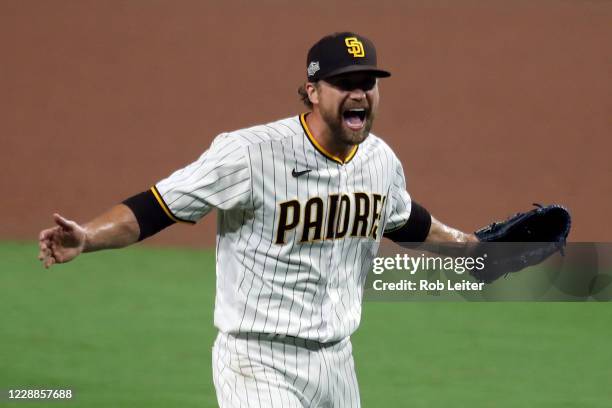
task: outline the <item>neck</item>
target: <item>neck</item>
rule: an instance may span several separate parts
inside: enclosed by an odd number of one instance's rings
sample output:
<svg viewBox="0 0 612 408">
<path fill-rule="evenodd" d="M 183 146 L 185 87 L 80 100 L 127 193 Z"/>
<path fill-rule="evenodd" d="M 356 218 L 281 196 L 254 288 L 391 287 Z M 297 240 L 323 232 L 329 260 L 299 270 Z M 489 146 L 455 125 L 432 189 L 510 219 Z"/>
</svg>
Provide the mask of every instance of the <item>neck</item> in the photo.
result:
<svg viewBox="0 0 612 408">
<path fill-rule="evenodd" d="M 305 116 L 305 121 L 307 126 L 310 131 L 311 136 L 325 152 L 328 155 L 344 163 L 348 158 L 354 154 L 355 145 L 343 143 L 338 138 L 333 135 L 332 131 L 317 111 L 313 111 Z"/>
</svg>

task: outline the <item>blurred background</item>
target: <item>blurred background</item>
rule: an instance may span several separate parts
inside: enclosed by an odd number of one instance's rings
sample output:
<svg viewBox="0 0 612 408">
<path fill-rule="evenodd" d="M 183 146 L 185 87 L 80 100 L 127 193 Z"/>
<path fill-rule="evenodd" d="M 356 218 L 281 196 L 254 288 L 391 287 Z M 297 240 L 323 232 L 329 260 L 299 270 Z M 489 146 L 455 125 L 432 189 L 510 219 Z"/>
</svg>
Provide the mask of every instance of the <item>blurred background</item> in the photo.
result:
<svg viewBox="0 0 612 408">
<path fill-rule="evenodd" d="M 1 183 L 4 193 L 0 215 L 0 238 L 33 240 L 41 228 L 50 224 L 54 210 L 82 222 L 130 195 L 143 190 L 199 156 L 218 133 L 297 114 L 304 111 L 295 90 L 305 78 L 307 48 L 331 31 L 354 30 L 376 41 L 380 65 L 394 74 L 381 83 L 381 108 L 373 131 L 387 140 L 404 163 L 409 192 L 443 221 L 469 231 L 530 206 L 534 202 L 566 204 L 572 211 L 575 221 L 571 241 L 604 241 L 612 239 L 612 229 L 606 213 L 612 206 L 612 166 L 610 162 L 612 123 L 612 51 L 612 1 L 473 1 L 307 1 L 164 1 L 156 0 L 0 1 L 0 6 L 0 85 Z M 211 215 L 195 228 L 181 226 L 162 232 L 152 243 L 200 246 L 214 245 L 214 219 Z"/>
<path fill-rule="evenodd" d="M 612 1 L 584 0 L 430 0 L 329 1 L 63 0 L 0 0 L 0 185 L 4 194 L 0 202 L 0 387 L 73 387 L 76 397 L 68 406 L 98 407 L 216 406 L 210 368 L 210 348 L 217 332 L 213 327 L 215 215 L 210 215 L 195 227 L 176 225 L 136 248 L 88 255 L 46 272 L 36 262 L 37 232 L 50 225 L 53 211 L 83 222 L 199 157 L 218 133 L 303 113 L 296 90 L 305 79 L 307 49 L 319 38 L 334 31 L 353 30 L 374 40 L 381 66 L 394 74 L 381 82 L 381 104 L 374 131 L 392 146 L 404 165 L 410 194 L 442 221 L 468 231 L 530 207 L 532 202 L 565 204 L 575 219 L 570 241 L 610 241 L 612 97 Z M 580 407 L 609 407 L 612 396 L 611 310 L 608 303 L 399 303 L 365 302 L 362 325 L 353 340 L 363 406 Z"/>
</svg>

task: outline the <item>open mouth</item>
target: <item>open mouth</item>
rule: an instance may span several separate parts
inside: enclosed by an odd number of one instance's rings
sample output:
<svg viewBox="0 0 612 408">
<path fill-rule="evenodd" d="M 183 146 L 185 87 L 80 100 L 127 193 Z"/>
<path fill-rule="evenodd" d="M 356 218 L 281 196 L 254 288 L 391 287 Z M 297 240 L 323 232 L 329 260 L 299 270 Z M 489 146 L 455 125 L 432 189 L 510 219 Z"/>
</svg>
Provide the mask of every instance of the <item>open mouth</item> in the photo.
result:
<svg viewBox="0 0 612 408">
<path fill-rule="evenodd" d="M 342 115 L 343 115 L 344 122 L 350 129 L 355 130 L 359 130 L 363 128 L 365 123 L 366 115 L 366 110 L 363 108 L 352 108 L 343 111 Z"/>
</svg>

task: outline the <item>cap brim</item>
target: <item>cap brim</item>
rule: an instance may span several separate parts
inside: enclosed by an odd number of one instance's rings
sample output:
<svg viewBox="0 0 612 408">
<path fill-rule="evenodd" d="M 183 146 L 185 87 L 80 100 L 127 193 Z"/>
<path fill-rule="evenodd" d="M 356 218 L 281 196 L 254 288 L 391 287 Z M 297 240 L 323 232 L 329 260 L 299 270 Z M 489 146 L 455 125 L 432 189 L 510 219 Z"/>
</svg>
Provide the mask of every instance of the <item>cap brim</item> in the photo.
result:
<svg viewBox="0 0 612 408">
<path fill-rule="evenodd" d="M 347 73 L 362 72 L 366 72 L 370 73 L 379 78 L 383 78 L 390 77 L 391 73 L 387 71 L 379 69 L 377 67 L 365 65 L 353 65 L 337 69 L 325 74 L 324 76 L 320 77 L 320 79 L 323 79 Z"/>
</svg>

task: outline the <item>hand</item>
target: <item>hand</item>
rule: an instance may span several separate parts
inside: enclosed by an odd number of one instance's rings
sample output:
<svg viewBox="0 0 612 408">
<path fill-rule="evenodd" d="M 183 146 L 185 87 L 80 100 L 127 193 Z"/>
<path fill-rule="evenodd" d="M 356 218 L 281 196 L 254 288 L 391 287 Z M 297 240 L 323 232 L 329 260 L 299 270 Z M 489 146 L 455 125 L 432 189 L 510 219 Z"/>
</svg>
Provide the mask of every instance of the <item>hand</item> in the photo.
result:
<svg viewBox="0 0 612 408">
<path fill-rule="evenodd" d="M 38 259 L 42 261 L 44 267 L 47 268 L 56 263 L 64 263 L 70 261 L 83 252 L 86 241 L 86 232 L 84 228 L 75 222 L 64 218 L 58 214 L 53 214 L 54 220 L 57 226 L 41 231 L 39 238 L 39 252 Z"/>
</svg>

